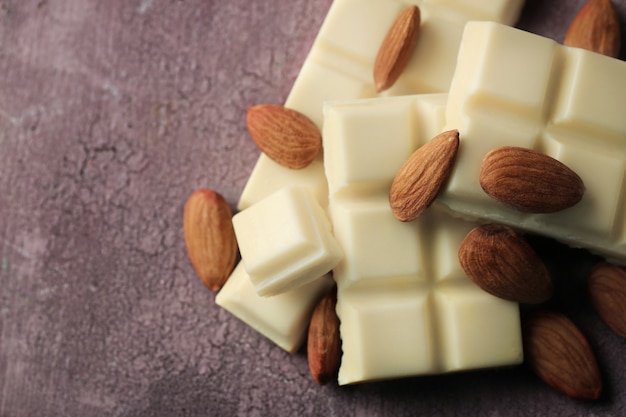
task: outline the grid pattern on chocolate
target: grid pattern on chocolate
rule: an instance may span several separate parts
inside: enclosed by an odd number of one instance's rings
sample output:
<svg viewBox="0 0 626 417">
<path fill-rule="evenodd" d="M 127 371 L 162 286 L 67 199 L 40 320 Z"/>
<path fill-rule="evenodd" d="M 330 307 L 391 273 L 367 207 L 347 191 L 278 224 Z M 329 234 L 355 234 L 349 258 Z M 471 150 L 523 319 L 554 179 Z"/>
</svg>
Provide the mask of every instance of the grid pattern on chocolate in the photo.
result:
<svg viewBox="0 0 626 417">
<path fill-rule="evenodd" d="M 436 207 L 431 207 L 423 217 L 406 224 L 394 218 L 389 206 L 388 192 L 395 173 L 412 152 L 442 130 L 446 96 L 439 94 L 332 103 L 325 105 L 324 148 L 325 166 L 330 190 L 329 207 L 334 233 L 344 252 L 344 258 L 333 271 L 338 287 L 338 312 L 341 323 L 343 353 L 339 384 L 371 380 L 513 364 L 522 360 L 518 305 L 495 298 L 479 289 L 464 273 L 457 260 L 457 253 L 461 240 L 475 224 L 451 217 Z"/>
<path fill-rule="evenodd" d="M 376 233 L 380 228 L 375 219 L 370 219 L 370 230 L 359 230 L 359 236 L 369 235 L 369 239 L 361 239 L 355 250 L 363 255 L 348 259 L 348 263 L 358 264 L 369 257 L 369 262 L 365 266 L 354 268 L 349 273 L 345 270 L 335 270 L 335 278 L 340 282 L 338 308 L 344 349 L 343 364 L 339 377 L 340 383 L 364 380 L 446 372 L 512 364 L 521 359 L 517 306 L 487 294 L 468 279 L 456 260 L 456 249 L 472 224 L 458 219 L 452 220 L 445 214 L 434 208 L 424 215 L 420 225 L 408 228 L 413 234 L 407 239 L 397 236 L 392 242 L 378 241 Z M 408 258 L 412 264 L 399 269 L 394 261 Z M 388 250 L 381 250 L 381 246 L 387 246 Z M 390 272 L 383 270 L 386 265 Z"/>
<path fill-rule="evenodd" d="M 510 224 L 533 232 L 550 236 L 574 246 L 586 248 L 626 263 L 626 220 L 623 198 L 626 192 L 626 120 L 621 113 L 626 106 L 626 62 L 579 49 L 564 47 L 549 39 L 523 31 L 491 23 L 477 22 L 468 24 L 461 51 L 447 109 L 447 127 L 460 130 L 462 145 L 455 169 L 441 200 L 455 211 L 467 215 Z M 559 160 L 575 171 L 585 182 L 586 191 L 582 201 L 574 207 L 552 214 L 527 214 L 506 208 L 489 198 L 480 187 L 478 174 L 483 156 L 493 148 L 504 145 L 531 148 Z"/>
</svg>

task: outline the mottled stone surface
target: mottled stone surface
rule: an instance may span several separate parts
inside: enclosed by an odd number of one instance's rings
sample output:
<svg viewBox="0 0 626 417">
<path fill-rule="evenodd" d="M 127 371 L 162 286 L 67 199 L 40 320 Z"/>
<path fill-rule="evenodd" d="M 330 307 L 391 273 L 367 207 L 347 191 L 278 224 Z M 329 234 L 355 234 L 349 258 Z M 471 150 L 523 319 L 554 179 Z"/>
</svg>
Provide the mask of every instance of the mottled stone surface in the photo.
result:
<svg viewBox="0 0 626 417">
<path fill-rule="evenodd" d="M 234 207 L 259 152 L 245 132 L 245 108 L 260 102 L 283 103 L 332 0 L 0 0 L 0 417 L 51 416 L 410 416 L 622 415 L 626 414 L 626 340 L 614 335 L 599 321 L 584 295 L 582 280 L 589 257 L 540 240 L 536 242 L 559 273 L 560 291 L 555 303 L 573 317 L 588 336 L 599 357 L 607 387 L 605 396 L 595 404 L 578 403 L 554 392 L 523 367 L 363 384 L 349 387 L 316 386 L 309 375 L 305 355 L 285 353 L 214 304 L 214 296 L 197 279 L 186 256 L 182 235 L 182 207 L 189 193 L 202 186 L 220 191 Z M 561 41 L 568 23 L 584 1 L 528 0 L 519 26 Z M 626 19 L 626 0 L 615 1 L 623 24 Z"/>
</svg>

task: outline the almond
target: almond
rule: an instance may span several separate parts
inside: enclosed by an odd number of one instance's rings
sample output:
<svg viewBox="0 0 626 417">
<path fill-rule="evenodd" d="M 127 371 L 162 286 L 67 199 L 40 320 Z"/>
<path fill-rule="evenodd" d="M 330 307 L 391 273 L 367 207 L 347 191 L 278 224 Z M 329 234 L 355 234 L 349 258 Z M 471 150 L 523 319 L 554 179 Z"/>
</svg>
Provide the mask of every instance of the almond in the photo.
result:
<svg viewBox="0 0 626 417">
<path fill-rule="evenodd" d="M 223 197 L 215 191 L 204 189 L 200 189 L 193 193 L 188 199 L 185 205 L 183 218 L 184 234 L 188 255 L 195 270 L 200 279 L 209 289 L 216 291 L 220 289 L 226 281 L 233 269 L 237 258 L 238 247 L 232 223 L 232 210 Z"/>
<path fill-rule="evenodd" d="M 307 352 L 309 368 L 313 378 L 319 385 L 324 385 L 331 381 L 336 375 L 339 369 L 341 350 L 341 343 L 339 329 L 339 320 L 335 310 L 337 300 L 336 287 L 319 301 L 314 310 L 310 323 L 307 344 Z"/>
<path fill-rule="evenodd" d="M 594 267 L 589 277 L 588 287 L 591 301 L 598 314 L 607 325 L 622 337 L 626 337 L 626 268 L 603 262 Z"/>
<path fill-rule="evenodd" d="M 418 38 L 420 30 L 420 9 L 414 5 L 406 8 L 401 12 L 392 25 L 386 35 L 381 45 L 377 55 L 374 67 L 374 79 L 377 92 L 383 91 L 391 87 L 396 81 L 402 73 L 408 63 Z"/>
<path fill-rule="evenodd" d="M 319 153 L 322 147 L 322 137 L 319 128 L 305 115 L 297 111 L 279 105 L 261 104 L 248 108 L 246 121 L 248 130 L 252 138 L 257 145 L 266 155 L 279 164 L 292 169 L 302 169 L 309 165 Z"/>
<path fill-rule="evenodd" d="M 459 131 L 451 130 L 438 135 L 416 150 L 407 160 L 398 171 L 391 185 L 389 196 L 390 205 L 394 215 L 401 221 L 410 221 L 416 218 L 433 203 L 443 185 L 451 173 L 459 146 Z"/>
<path fill-rule="evenodd" d="M 505 146 L 493 150 L 486 154 L 481 164 L 480 173 L 480 185 L 489 196 L 506 206 L 523 212 L 538 213 L 553 213 L 574 206 L 582 199 L 585 189 L 582 179 L 573 171 L 558 160 L 530 149 Z"/>
<path fill-rule="evenodd" d="M 580 10 L 573 20 L 569 27 L 564 39 L 564 44 L 568 46 L 577 47 L 592 51 L 612 57 L 617 58 L 619 54 L 621 39 L 620 23 L 618 17 L 611 0 L 589 0 Z"/>
<path fill-rule="evenodd" d="M 603 384 L 597 362 L 586 338 L 573 322 L 560 313 L 545 311 L 539 311 L 524 319 L 523 328 L 523 335 L 525 359 L 530 368 L 545 382 L 555 389 L 566 395 L 576 399 L 585 400 L 594 400 L 600 396 Z"/>
<path fill-rule="evenodd" d="M 510 227 L 497 224 L 485 224 L 477 227 L 470 231 L 461 244 L 458 255 L 461 266 L 468 276 L 480 287 L 487 292 L 500 298 L 521 303 L 535 304 L 546 301 L 553 295 L 553 284 L 546 266 L 527 241 Z"/>
</svg>

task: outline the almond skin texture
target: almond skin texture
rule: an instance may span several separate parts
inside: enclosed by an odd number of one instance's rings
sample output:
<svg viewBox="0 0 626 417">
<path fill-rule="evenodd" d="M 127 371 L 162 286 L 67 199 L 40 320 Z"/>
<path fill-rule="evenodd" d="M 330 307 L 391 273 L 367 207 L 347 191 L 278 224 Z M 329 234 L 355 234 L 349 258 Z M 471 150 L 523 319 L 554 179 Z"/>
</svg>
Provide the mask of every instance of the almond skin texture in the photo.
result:
<svg viewBox="0 0 626 417">
<path fill-rule="evenodd" d="M 310 323 L 307 344 L 307 352 L 309 368 L 313 378 L 319 385 L 325 385 L 336 377 L 340 364 L 341 348 L 341 344 L 339 328 L 340 323 L 335 309 L 337 300 L 336 287 L 321 299 L 314 310 Z"/>
<path fill-rule="evenodd" d="M 545 382 L 555 389 L 570 397 L 581 400 L 595 400 L 600 396 L 603 384 L 597 362 L 587 340 L 580 330 L 565 316 L 559 313 L 547 311 L 539 311 L 524 319 L 523 328 L 524 353 L 526 362 L 535 373 Z"/>
<path fill-rule="evenodd" d="M 410 221 L 416 218 L 433 203 L 452 170 L 459 145 L 459 131 L 451 130 L 438 135 L 416 150 L 401 167 L 395 177 L 390 188 L 389 199 L 393 214 L 401 221 Z"/>
<path fill-rule="evenodd" d="M 281 165 L 293 169 L 301 169 L 306 167 L 316 158 L 322 147 L 322 137 L 319 128 L 307 117 L 301 113 L 283 106 L 267 104 L 261 104 L 248 108 L 246 121 L 248 130 L 252 138 L 259 148 L 270 158 Z"/>
<path fill-rule="evenodd" d="M 614 331 L 619 335 L 626 338 L 626 268 L 604 262 L 595 266 L 590 274 L 588 282 L 588 288 L 592 304 L 603 321 Z"/>
<path fill-rule="evenodd" d="M 403 10 L 396 19 L 387 33 L 382 43 L 377 55 L 374 67 L 374 79 L 377 92 L 381 92 L 391 87 L 401 75 L 409 61 L 419 36 L 420 30 L 421 16 L 420 9 L 416 6 L 409 6 Z"/>
<path fill-rule="evenodd" d="M 511 228 L 507 226 L 496 224 L 489 224 L 476 227 L 470 231 L 461 244 L 458 255 L 461 266 L 469 277 L 480 287 L 487 292 L 500 298 L 521 303 L 535 304 L 544 302 L 551 298 L 553 291 L 553 284 L 546 266 L 526 240 Z"/>
<path fill-rule="evenodd" d="M 207 287 L 213 291 L 219 290 L 227 280 L 234 267 L 238 251 L 238 247 L 232 223 L 232 211 L 229 205 L 221 195 L 214 191 L 205 189 L 200 189 L 193 193 L 186 202 L 183 221 L 185 241 L 189 258 L 199 278 Z"/>
<path fill-rule="evenodd" d="M 568 46 L 578 47 L 612 57 L 617 58 L 619 55 L 621 40 L 621 33 L 619 20 L 611 0 L 589 0 L 580 10 L 570 25 L 564 39 L 564 44 Z"/>
<path fill-rule="evenodd" d="M 493 150 L 486 154 L 481 164 L 480 173 L 480 185 L 488 195 L 505 206 L 524 212 L 533 213 L 553 213 L 576 205 L 583 197 L 585 189 L 582 179 L 573 171 L 558 160 L 530 149 L 505 146 Z"/>
</svg>

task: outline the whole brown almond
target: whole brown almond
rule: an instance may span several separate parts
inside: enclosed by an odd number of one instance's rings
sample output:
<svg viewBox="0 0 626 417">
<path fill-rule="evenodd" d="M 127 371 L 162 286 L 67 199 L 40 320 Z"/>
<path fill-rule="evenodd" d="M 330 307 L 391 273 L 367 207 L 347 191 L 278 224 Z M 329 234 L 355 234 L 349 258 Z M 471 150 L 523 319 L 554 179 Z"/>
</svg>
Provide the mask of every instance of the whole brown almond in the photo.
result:
<svg viewBox="0 0 626 417">
<path fill-rule="evenodd" d="M 553 284 L 549 273 L 544 263 L 525 239 L 510 227 L 498 224 L 485 224 L 471 230 L 461 243 L 458 254 L 461 266 L 468 276 L 480 287 L 487 292 L 500 298 L 521 303 L 535 304 L 547 301 L 553 295 Z"/>
<path fill-rule="evenodd" d="M 409 61 L 414 48 L 417 42 L 420 32 L 421 14 L 418 6 L 414 5 L 406 8 L 400 13 L 388 31 L 379 49 L 374 66 L 374 79 L 377 92 L 383 91 L 391 87 L 401 75 Z"/>
<path fill-rule="evenodd" d="M 571 23 L 566 33 L 564 40 L 564 44 L 568 46 L 577 47 L 581 48 L 616 58 L 619 56 L 621 40 L 621 33 L 619 20 L 611 0 L 589 0 L 580 10 Z"/>
<path fill-rule="evenodd" d="M 619 335 L 626 338 L 626 268 L 603 262 L 594 267 L 589 275 L 588 286 L 591 301 L 598 314 L 607 325 Z"/>
<path fill-rule="evenodd" d="M 495 149 L 486 154 L 481 163 L 479 180 L 482 188 L 489 196 L 506 206 L 523 212 L 536 213 L 551 213 L 566 209 L 575 205 L 582 199 L 585 189 L 583 181 L 574 171 L 558 160 L 533 150 L 519 147 L 504 146 Z"/>
<path fill-rule="evenodd" d="M 407 160 L 398 171 L 392 183 L 389 194 L 390 206 L 395 217 L 402 221 L 410 221 L 416 218 L 433 203 L 452 170 L 459 145 L 459 132 L 455 130 L 449 130 L 438 135 L 416 150 Z"/>
<path fill-rule="evenodd" d="M 184 234 L 188 255 L 199 278 L 209 289 L 216 291 L 220 289 L 226 281 L 234 268 L 237 256 L 238 247 L 232 223 L 232 211 L 229 205 L 220 194 L 212 190 L 201 189 L 194 192 L 188 199 L 185 205 L 183 218 Z"/>
<path fill-rule="evenodd" d="M 336 311 L 336 304 L 337 300 L 336 291 L 336 287 L 318 302 L 312 315 L 309 327 L 307 345 L 307 354 L 309 367 L 313 378 L 318 384 L 322 385 L 326 384 L 336 377 L 340 365 L 341 349 L 341 342 L 339 328 L 340 323 Z"/>
<path fill-rule="evenodd" d="M 256 144 L 266 155 L 279 164 L 291 169 L 301 169 L 306 167 L 316 158 L 322 147 L 322 138 L 320 130 L 315 123 L 302 113 L 279 105 L 261 104 L 248 108 L 246 122 L 248 131 Z"/>
<path fill-rule="evenodd" d="M 525 360 L 528 365 L 542 380 L 555 389 L 570 397 L 581 400 L 595 400 L 601 395 L 603 383 L 595 356 L 585 336 L 570 319 L 559 313 L 548 311 L 539 311 L 523 319 L 523 336 Z"/>
</svg>

